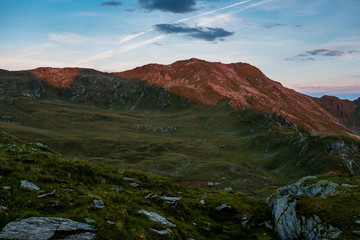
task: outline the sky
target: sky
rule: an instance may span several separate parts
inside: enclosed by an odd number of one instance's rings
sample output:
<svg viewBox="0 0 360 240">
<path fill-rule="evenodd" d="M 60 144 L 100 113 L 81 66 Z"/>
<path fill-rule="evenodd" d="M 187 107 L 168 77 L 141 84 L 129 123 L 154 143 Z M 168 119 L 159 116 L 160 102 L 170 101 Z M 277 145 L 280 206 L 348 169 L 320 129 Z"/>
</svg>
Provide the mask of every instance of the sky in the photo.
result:
<svg viewBox="0 0 360 240">
<path fill-rule="evenodd" d="M 150 63 L 169 64 L 178 60 L 197 58 L 209 61 L 226 63 L 247 62 L 259 68 L 270 78 L 298 91 L 314 96 L 331 95 L 352 100 L 360 97 L 360 0 L 175 0 L 121 0 L 117 1 L 85 0 L 0 0 L 0 69 L 15 70 L 22 70 L 40 67 L 84 67 L 110 72 L 127 70 Z"/>
</svg>

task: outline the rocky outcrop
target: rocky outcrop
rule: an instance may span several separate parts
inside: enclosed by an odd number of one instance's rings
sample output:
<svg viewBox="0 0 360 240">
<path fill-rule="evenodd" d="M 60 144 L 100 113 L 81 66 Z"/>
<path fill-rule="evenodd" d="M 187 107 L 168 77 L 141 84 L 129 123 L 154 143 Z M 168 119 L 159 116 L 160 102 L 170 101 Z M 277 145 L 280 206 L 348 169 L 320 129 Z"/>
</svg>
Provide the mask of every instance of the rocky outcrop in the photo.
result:
<svg viewBox="0 0 360 240">
<path fill-rule="evenodd" d="M 324 180 L 318 181 L 316 184 L 308 185 L 304 182 L 309 179 L 316 179 L 317 177 L 313 176 L 309 176 L 299 180 L 298 182 L 281 188 L 267 200 L 270 204 L 270 210 L 272 214 L 275 227 L 279 237 L 282 239 L 306 239 L 310 240 L 319 239 L 337 239 L 342 232 L 337 228 L 332 226 L 331 224 L 325 225 L 319 217 L 315 215 L 311 217 L 299 216 L 296 211 L 296 206 L 297 202 L 296 199 L 291 199 L 291 196 L 304 194 L 310 197 L 316 196 L 325 197 L 338 194 L 338 190 L 339 184 Z"/>
<path fill-rule="evenodd" d="M 52 217 L 31 217 L 33 218 L 24 219 L 15 222 L 11 222 L 5 226 L 0 235 L 0 239 L 14 239 L 45 240 L 50 239 L 54 237 L 57 239 L 82 239 L 91 240 L 96 239 L 95 229 L 96 228 L 90 225 L 70 220 L 71 219 Z"/>
<path fill-rule="evenodd" d="M 43 80 L 45 81 L 54 87 L 59 88 L 65 88 L 69 86 L 75 79 L 80 73 L 83 69 L 81 68 L 58 68 L 42 67 L 36 69 L 30 70 L 31 73 L 38 78 Z"/>
</svg>

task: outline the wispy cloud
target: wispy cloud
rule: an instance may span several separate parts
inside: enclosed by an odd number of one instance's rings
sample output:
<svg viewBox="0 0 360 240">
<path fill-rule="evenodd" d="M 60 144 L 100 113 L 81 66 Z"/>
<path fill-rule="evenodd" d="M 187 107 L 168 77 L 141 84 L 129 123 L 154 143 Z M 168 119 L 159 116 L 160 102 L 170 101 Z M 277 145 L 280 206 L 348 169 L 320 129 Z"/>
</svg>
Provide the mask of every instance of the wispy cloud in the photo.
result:
<svg viewBox="0 0 360 240">
<path fill-rule="evenodd" d="M 122 5 L 122 3 L 118 1 L 107 1 L 105 2 L 104 2 L 100 5 L 105 6 L 110 6 L 117 7 Z"/>
<path fill-rule="evenodd" d="M 275 23 L 277 24 L 264 24 L 264 27 L 270 29 L 270 28 L 274 28 L 286 26 L 285 24 Z"/>
<path fill-rule="evenodd" d="M 345 51 L 341 50 L 323 49 L 311 49 L 313 50 L 309 50 L 304 53 L 297 55 L 293 57 L 289 57 L 284 60 L 289 61 L 311 61 L 316 60 L 315 57 L 316 56 L 334 57 L 339 56 L 343 56 L 345 53 Z M 357 50 L 352 50 L 352 52 L 353 52 Z M 350 53 L 351 51 L 347 52 Z"/>
<path fill-rule="evenodd" d="M 116 50 L 111 50 L 106 52 L 100 53 L 96 55 L 82 59 L 81 59 L 76 63 L 81 64 L 99 60 L 105 59 L 113 56 L 119 54 L 138 48 L 149 44 L 154 43 L 165 38 L 167 36 L 165 35 L 161 35 L 147 40 L 142 41 L 128 45 L 122 47 Z"/>
<path fill-rule="evenodd" d="M 190 27 L 184 24 L 158 24 L 154 26 L 154 29 L 159 32 L 165 34 L 183 34 L 192 38 L 200 39 L 208 41 L 224 40 L 225 37 L 229 37 L 235 33 L 224 30 L 226 29 L 221 28 L 199 27 Z"/>
<path fill-rule="evenodd" d="M 184 13 L 191 12 L 196 10 L 194 7 L 196 4 L 195 0 L 139 0 L 140 5 L 145 9 L 152 11 L 153 10 L 158 10 L 166 12 L 180 13 Z"/>
<path fill-rule="evenodd" d="M 27 57 L 39 55 L 47 52 L 51 49 L 52 49 L 58 46 L 54 44 L 49 42 L 45 43 L 21 49 L 21 53 L 18 55 L 10 57 L 12 58 L 7 58 L 3 60 L 0 60 L 0 64 L 3 65 L 5 65 L 12 62 L 16 62 L 23 59 L 27 58 Z"/>
<path fill-rule="evenodd" d="M 79 44 L 83 43 L 86 39 L 87 38 L 83 36 L 75 33 L 65 32 L 63 33 L 49 33 L 48 35 L 50 39 L 50 40 L 61 43 L 72 44 Z"/>
<path fill-rule="evenodd" d="M 342 56 L 344 52 L 345 51 L 340 50 L 324 49 L 312 49 L 314 50 L 309 50 L 305 53 L 311 54 L 309 55 L 313 55 L 330 56 Z"/>
</svg>

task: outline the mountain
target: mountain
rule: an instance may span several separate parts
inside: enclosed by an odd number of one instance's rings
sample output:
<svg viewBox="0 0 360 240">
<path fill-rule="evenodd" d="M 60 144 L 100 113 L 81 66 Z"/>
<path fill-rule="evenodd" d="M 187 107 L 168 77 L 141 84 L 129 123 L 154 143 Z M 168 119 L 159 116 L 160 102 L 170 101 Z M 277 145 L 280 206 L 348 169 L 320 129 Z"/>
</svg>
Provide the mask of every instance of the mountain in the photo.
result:
<svg viewBox="0 0 360 240">
<path fill-rule="evenodd" d="M 269 79 L 256 68 L 247 64 L 231 64 L 211 63 L 191 58 L 168 66 L 150 65 L 135 70 L 151 76 L 159 75 L 159 79 L 169 79 L 168 83 L 175 83 L 169 89 L 154 83 L 144 77 L 129 80 L 115 74 L 105 73 L 90 69 L 70 68 L 42 68 L 26 71 L 0 71 L 0 129 L 21 138 L 42 142 L 64 155 L 123 168 L 137 169 L 169 177 L 184 184 L 220 189 L 230 187 L 249 195 L 258 196 L 268 195 L 270 190 L 309 174 L 317 174 L 335 171 L 356 175 L 360 173 L 360 143 L 337 119 L 338 115 L 321 105 L 320 100 L 295 92 Z M 316 128 L 322 128 L 322 135 L 314 134 Z M 175 93 L 170 89 L 184 89 Z M 299 108 L 288 107 L 295 105 Z"/>
<path fill-rule="evenodd" d="M 331 114 L 335 117 L 341 121 L 341 123 L 349 129 L 351 129 L 358 135 L 360 135 L 360 98 L 354 101 L 342 100 L 336 97 L 332 96 L 324 96 L 316 100 L 319 104 Z"/>
<path fill-rule="evenodd" d="M 224 64 L 215 62 L 209 62 L 193 58 L 189 60 L 179 61 L 169 65 L 150 64 L 127 71 L 114 74 L 129 79 L 141 79 L 166 89 L 175 94 L 183 96 L 193 101 L 211 105 L 215 105 L 219 100 L 226 99 L 230 100 L 229 104 L 236 109 L 253 108 L 268 113 L 279 114 L 293 123 L 314 133 L 329 135 L 330 134 L 336 135 L 341 134 L 352 135 L 356 133 L 358 124 L 344 126 L 342 123 L 342 116 L 329 112 L 327 108 L 323 108 L 319 100 L 297 92 L 291 89 L 284 87 L 279 83 L 271 80 L 255 67 L 245 63 Z"/>
</svg>

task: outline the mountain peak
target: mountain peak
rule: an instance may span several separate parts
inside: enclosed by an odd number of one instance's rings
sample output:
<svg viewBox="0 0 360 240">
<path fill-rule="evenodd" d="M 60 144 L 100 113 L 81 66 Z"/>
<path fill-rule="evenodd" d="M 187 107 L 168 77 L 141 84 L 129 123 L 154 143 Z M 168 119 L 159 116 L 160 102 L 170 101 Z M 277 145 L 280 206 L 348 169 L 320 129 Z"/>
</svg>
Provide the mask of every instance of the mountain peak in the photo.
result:
<svg viewBox="0 0 360 240">
<path fill-rule="evenodd" d="M 183 96 L 191 100 L 205 104 L 212 105 L 216 105 L 219 100 L 228 99 L 231 106 L 238 109 L 253 108 L 268 113 L 272 113 L 280 115 L 292 122 L 314 133 L 329 134 L 337 134 L 350 132 L 339 121 L 321 106 L 317 100 L 288 88 L 284 87 L 278 82 L 271 80 L 259 69 L 247 63 L 238 62 L 238 63 L 225 64 L 218 62 L 209 62 L 195 58 L 178 61 L 168 65 L 164 65 L 152 64 L 115 74 L 127 79 L 140 79 L 164 88 L 175 94 Z"/>
</svg>

